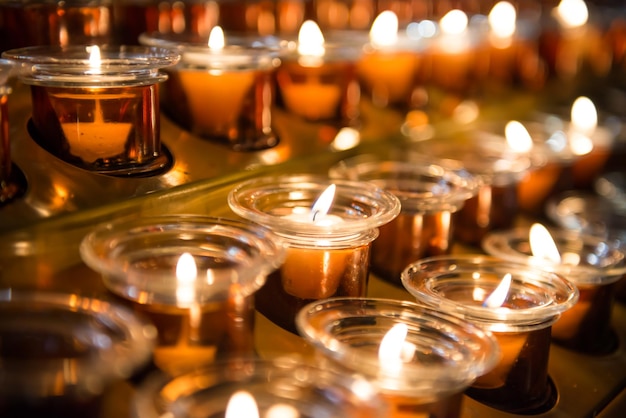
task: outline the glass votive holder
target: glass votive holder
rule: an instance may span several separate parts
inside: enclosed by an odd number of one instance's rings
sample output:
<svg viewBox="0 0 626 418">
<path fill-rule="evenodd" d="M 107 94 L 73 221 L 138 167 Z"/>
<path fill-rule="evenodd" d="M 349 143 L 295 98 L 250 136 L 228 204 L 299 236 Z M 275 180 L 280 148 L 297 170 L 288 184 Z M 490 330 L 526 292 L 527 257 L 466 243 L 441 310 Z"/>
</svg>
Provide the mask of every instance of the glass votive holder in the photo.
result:
<svg viewBox="0 0 626 418">
<path fill-rule="evenodd" d="M 103 397 L 113 384 L 128 378 L 148 362 L 157 333 L 152 325 L 126 308 L 102 299 L 91 298 L 78 295 L 10 289 L 0 290 L 0 339 L 2 343 L 0 350 L 0 416 L 8 418 L 43 416 L 56 418 L 69 417 L 100 416 Z"/>
<path fill-rule="evenodd" d="M 518 183 L 536 163 L 527 152 L 519 152 L 510 146 L 505 137 L 481 128 L 472 132 L 460 133 L 456 136 L 438 138 L 416 142 L 414 150 L 419 158 L 429 157 L 431 162 L 453 170 L 465 170 L 479 179 L 480 185 L 477 190 L 454 215 L 455 230 L 454 235 L 459 242 L 477 246 L 488 231 L 511 227 L 519 210 L 518 197 Z"/>
<path fill-rule="evenodd" d="M 242 417 L 344 417 L 351 418 L 375 416 L 384 416 L 386 406 L 371 383 L 356 374 L 343 374 L 308 363 L 294 355 L 265 360 L 248 358 L 230 359 L 175 375 L 153 374 L 142 383 L 132 401 L 132 417 L 153 418 L 166 416 L 176 418 L 237 416 Z"/>
<path fill-rule="evenodd" d="M 86 170 L 117 176 L 144 176 L 163 171 L 171 165 L 171 159 L 161 146 L 158 97 L 158 84 L 167 78 L 159 69 L 175 64 L 180 56 L 171 50 L 157 48 L 117 46 L 71 46 L 67 47 L 35 46 L 3 52 L 3 56 L 22 64 L 20 80 L 31 87 L 32 113 L 29 128 L 32 137 L 41 147 L 62 160 Z"/>
<path fill-rule="evenodd" d="M 369 273 L 371 244 L 378 236 L 378 227 L 390 221 L 397 216 L 400 210 L 400 203 L 395 196 L 371 183 L 328 178 L 323 176 L 304 174 L 257 178 L 237 185 L 228 195 L 228 204 L 237 215 L 270 228 L 285 241 L 288 248 L 286 257 L 280 268 L 268 276 L 267 282 L 256 294 L 256 309 L 274 323 L 286 330 L 296 333 L 294 319 L 298 311 L 309 302 L 334 296 L 365 296 Z M 334 187 L 334 196 L 326 193 Z"/>
<path fill-rule="evenodd" d="M 455 218 L 453 214 L 461 209 L 467 200 L 473 197 L 480 186 L 478 179 L 462 169 L 454 170 L 426 162 L 398 156 L 389 158 L 380 155 L 364 154 L 341 161 L 330 169 L 330 177 L 362 181 L 369 181 L 395 195 L 401 201 L 401 210 L 399 215 L 388 223 L 379 227 L 379 237 L 372 243 L 371 266 L 373 272 L 385 280 L 401 286 L 401 273 L 411 263 L 424 257 L 451 253 L 454 243 Z"/>
<path fill-rule="evenodd" d="M 557 398 L 556 389 L 548 378 L 548 364 L 551 339 L 551 328 L 560 315 L 574 305 L 579 295 L 575 286 L 557 274 L 496 258 L 480 255 L 461 255 L 426 258 L 410 265 L 402 274 L 402 280 L 406 289 L 420 302 L 447 313 L 458 316 L 492 333 L 499 343 L 501 354 L 498 364 L 489 372 L 481 376 L 467 389 L 466 394 L 484 404 L 506 412 L 524 414 L 545 412 L 553 407 Z"/>
<path fill-rule="evenodd" d="M 278 144 L 278 137 L 272 126 L 272 107 L 274 103 L 274 73 L 280 62 L 277 43 L 272 46 L 270 38 L 225 37 L 223 47 L 209 47 L 210 38 L 185 34 L 181 35 L 141 34 L 140 42 L 146 45 L 172 48 L 181 53 L 181 59 L 177 65 L 168 69 L 169 78 L 163 85 L 161 101 L 163 109 L 175 121 L 184 128 L 197 135 L 224 144 L 237 151 L 250 151 L 268 148 Z"/>
<path fill-rule="evenodd" d="M 360 89 L 356 72 L 356 64 L 360 51 L 360 46 L 352 41 L 343 42 L 343 39 L 333 39 L 331 34 L 326 41 L 320 29 L 311 21 L 305 21 L 300 30 L 298 41 L 285 41 L 281 65 L 278 69 L 276 75 L 278 97 L 277 102 L 288 112 L 310 122 L 318 122 L 337 127 L 349 127 L 358 125 L 360 113 L 359 107 L 360 99 Z"/>
<path fill-rule="evenodd" d="M 483 242 L 483 248 L 487 253 L 512 262 L 524 263 L 533 267 L 556 272 L 570 281 L 578 288 L 580 295 L 578 302 L 569 310 L 563 313 L 560 319 L 552 326 L 552 339 L 560 345 L 578 352 L 601 355 L 614 351 L 619 343 L 611 328 L 612 309 L 614 305 L 615 284 L 626 272 L 626 256 L 622 245 L 602 238 L 563 229 L 549 229 L 551 239 L 545 238 L 541 240 L 554 244 L 559 254 L 560 261 L 549 261 L 543 253 L 544 249 L 532 249 L 529 228 L 520 227 L 508 230 L 495 231 L 486 236 Z M 532 243 L 536 248 L 538 244 Z"/>
<path fill-rule="evenodd" d="M 389 417 L 427 416 L 441 418 L 455 418 L 460 417 L 464 391 L 474 379 L 488 371 L 497 363 L 499 352 L 497 342 L 489 333 L 459 318 L 412 302 L 370 298 L 333 298 L 312 303 L 303 308 L 297 316 L 297 325 L 302 336 L 316 348 L 320 358 L 328 364 L 326 368 L 360 374 L 369 379 L 380 392 L 389 406 Z"/>
<path fill-rule="evenodd" d="M 87 265 L 101 273 L 105 286 L 119 299 L 150 319 L 155 325 L 159 334 L 153 357 L 155 365 L 163 370 L 172 372 L 227 356 L 248 355 L 253 354 L 254 306 L 254 292 L 264 284 L 266 275 L 278 266 L 284 257 L 283 243 L 265 228 L 245 222 L 201 216 L 171 215 L 119 221 L 97 227 L 85 237 L 80 247 L 81 256 Z"/>
</svg>

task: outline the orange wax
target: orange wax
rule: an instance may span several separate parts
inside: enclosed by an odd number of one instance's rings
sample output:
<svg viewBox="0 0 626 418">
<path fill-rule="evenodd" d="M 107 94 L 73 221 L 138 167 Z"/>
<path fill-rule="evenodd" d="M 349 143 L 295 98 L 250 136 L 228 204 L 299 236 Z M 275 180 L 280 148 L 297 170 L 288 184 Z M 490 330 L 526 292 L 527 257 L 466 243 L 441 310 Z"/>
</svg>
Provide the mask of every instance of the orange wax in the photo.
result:
<svg viewBox="0 0 626 418">
<path fill-rule="evenodd" d="M 350 262 L 350 258 L 354 253 L 354 249 L 335 249 L 331 250 L 291 248 L 287 251 L 286 258 L 281 268 L 282 286 L 286 293 L 302 299 L 321 299 L 329 297 L 336 293 L 342 278 Z"/>
<path fill-rule="evenodd" d="M 182 70 L 179 74 L 181 84 L 186 96 L 193 122 L 194 129 L 200 133 L 215 136 L 228 136 L 229 129 L 237 129 L 237 122 L 240 117 L 246 96 L 254 86 L 256 71 L 247 71 L 227 72 L 219 74 L 211 74 L 205 71 L 198 71 Z"/>
<path fill-rule="evenodd" d="M 439 51 L 433 51 L 430 56 L 430 72 L 429 76 L 434 84 L 445 90 L 464 90 L 470 85 L 474 52 L 470 50 L 464 50 L 456 52 L 446 52 L 444 49 Z"/>
<path fill-rule="evenodd" d="M 399 104 L 405 104 L 409 103 L 412 91 L 415 85 L 418 70 L 419 58 L 416 52 L 410 52 L 395 52 L 391 53 L 381 52 L 375 52 L 364 55 L 361 60 L 357 63 L 357 72 L 364 86 L 370 93 L 375 104 L 384 106 L 390 103 Z"/>
<path fill-rule="evenodd" d="M 64 123 L 60 125 L 70 148 L 69 153 L 80 158 L 87 163 L 92 163 L 100 159 L 105 159 L 125 153 L 125 146 L 132 128 L 132 123 L 108 123 L 101 121 L 100 122 L 74 123 Z"/>
<path fill-rule="evenodd" d="M 521 210 L 531 213 L 537 213 L 543 211 L 543 206 L 548 197 L 564 190 L 567 185 L 562 183 L 569 183 L 564 165 L 560 163 L 548 163 L 547 165 L 531 171 L 527 173 L 523 179 L 518 184 L 518 202 Z"/>
<path fill-rule="evenodd" d="M 449 395 L 444 398 L 422 397 L 417 396 L 413 397 L 396 395 L 383 392 L 382 394 L 384 399 L 389 406 L 389 410 L 387 416 L 390 418 L 428 418 L 432 417 L 443 418 L 458 418 L 460 414 L 462 402 L 462 393 Z"/>
<path fill-rule="evenodd" d="M 552 327 L 552 338 L 559 340 L 567 340 L 575 337 L 580 332 L 582 321 L 586 317 L 592 306 L 592 304 L 597 287 L 592 287 L 580 288 L 579 285 L 580 297 L 576 304 L 571 308 L 562 313 L 558 320 Z"/>
<path fill-rule="evenodd" d="M 473 387 L 480 388 L 496 388 L 504 386 L 507 380 L 510 371 L 517 360 L 528 338 L 528 333 L 497 333 L 493 332 L 499 344 L 501 352 L 501 357 L 499 363 L 488 373 L 478 378 L 473 385 Z"/>
<path fill-rule="evenodd" d="M 316 80 L 309 80 L 309 82 L 300 84 L 292 84 L 283 88 L 282 93 L 287 108 L 291 111 L 310 120 L 316 120 L 331 119 L 336 115 L 341 97 L 341 91 L 339 86 L 323 84 Z"/>
<path fill-rule="evenodd" d="M 611 152 L 610 147 L 596 147 L 587 154 L 581 156 L 573 163 L 573 173 L 572 171 L 574 186 L 577 188 L 583 188 L 591 186 L 601 172 L 610 156 Z"/>
</svg>

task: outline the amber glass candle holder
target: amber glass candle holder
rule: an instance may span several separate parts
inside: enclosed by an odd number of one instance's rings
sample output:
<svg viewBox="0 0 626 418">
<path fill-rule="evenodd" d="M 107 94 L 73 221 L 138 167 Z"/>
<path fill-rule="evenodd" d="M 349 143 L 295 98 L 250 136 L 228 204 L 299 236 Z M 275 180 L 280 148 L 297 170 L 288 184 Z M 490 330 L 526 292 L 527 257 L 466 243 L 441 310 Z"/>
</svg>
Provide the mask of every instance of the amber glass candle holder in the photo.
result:
<svg viewBox="0 0 626 418">
<path fill-rule="evenodd" d="M 372 182 L 397 196 L 401 203 L 401 212 L 397 217 L 388 223 L 379 227 L 380 235 L 372 244 L 371 270 L 384 279 L 401 287 L 400 273 L 412 262 L 424 257 L 451 253 L 454 245 L 455 218 L 453 214 L 462 208 L 466 201 L 474 196 L 480 186 L 479 180 L 464 170 L 451 170 L 435 164 L 430 164 L 423 160 L 412 161 L 408 158 L 397 157 L 388 159 L 375 155 L 360 155 L 340 162 L 331 168 L 330 177 Z"/>
<path fill-rule="evenodd" d="M 498 364 L 489 372 L 479 377 L 466 392 L 471 397 L 482 403 L 506 412 L 524 414 L 544 412 L 552 408 L 558 396 L 548 377 L 548 366 L 551 328 L 560 315 L 574 305 L 579 295 L 575 286 L 557 274 L 532 268 L 525 264 L 520 264 L 481 255 L 445 256 L 426 258 L 410 265 L 402 274 L 402 280 L 406 289 L 420 302 L 447 313 L 458 316 L 484 329 L 492 332 L 500 345 L 501 355 Z M 508 289 L 499 285 L 506 283 L 510 279 Z M 499 294 L 494 294 L 497 288 Z"/>
<path fill-rule="evenodd" d="M 294 319 L 297 312 L 309 302 L 334 296 L 365 296 L 367 288 L 371 244 L 378 236 L 378 227 L 390 221 L 397 216 L 400 210 L 400 203 L 395 196 L 370 183 L 335 179 L 311 175 L 290 175 L 292 176 L 264 177 L 238 184 L 230 193 L 228 199 L 229 206 L 239 216 L 266 226 L 286 241 L 288 248 L 284 264 L 267 278 L 267 282 L 256 294 L 257 310 L 270 320 L 284 329 L 296 333 Z M 336 187 L 335 195 L 327 214 L 319 214 L 313 207 L 323 193 L 333 183 Z"/>
<path fill-rule="evenodd" d="M 592 354 L 606 354 L 615 350 L 618 343 L 611 327 L 611 319 L 614 300 L 616 283 L 626 272 L 626 258 L 623 246 L 618 242 L 614 242 L 601 238 L 562 229 L 553 229 L 549 231 L 560 255 L 560 263 L 544 260 L 543 254 L 535 255 L 531 252 L 529 228 L 519 227 L 511 230 L 495 231 L 486 236 L 483 242 L 483 247 L 488 253 L 512 262 L 518 262 L 558 273 L 576 285 L 580 293 L 579 301 L 556 322 L 552 329 L 552 337 L 555 342 L 574 351 Z"/>
<path fill-rule="evenodd" d="M 185 129 L 199 136 L 224 144 L 237 151 L 250 151 L 268 148 L 278 144 L 278 137 L 272 126 L 272 107 L 274 103 L 274 72 L 280 64 L 278 41 L 268 38 L 231 37 L 225 34 L 225 47 L 217 49 L 208 46 L 209 37 L 201 37 L 189 35 L 163 35 L 154 33 L 141 35 L 140 42 L 146 45 L 174 48 L 180 52 L 181 60 L 176 66 L 167 70 L 170 76 L 163 86 L 161 101 L 164 111 Z"/>
<path fill-rule="evenodd" d="M 133 416 L 152 418 L 167 416 L 176 417 L 189 417 L 201 415 L 208 417 L 238 416 L 243 417 L 259 416 L 264 417 L 340 417 L 353 418 L 375 416 L 385 416 L 386 406 L 370 383 L 360 376 L 343 374 L 304 362 L 297 355 L 266 360 L 243 358 L 220 362 L 175 375 L 156 374 L 148 377 L 139 388 L 132 404 Z"/>
<path fill-rule="evenodd" d="M 129 310 L 105 300 L 86 297 L 75 294 L 67 294 L 10 289 L 3 289 L 0 293 L 0 337 L 2 344 L 0 351 L 0 415 L 7 418 L 43 416 L 55 418 L 69 417 L 101 416 L 101 401 L 112 384 L 126 379 L 148 362 L 157 333 L 152 325 Z"/>
<path fill-rule="evenodd" d="M 278 266 L 284 257 L 284 249 L 281 241 L 263 227 L 243 222 L 211 217 L 181 215 L 153 217 L 115 222 L 98 227 L 86 236 L 80 247 L 81 255 L 86 264 L 102 274 L 105 286 L 122 301 L 152 320 L 159 332 L 158 343 L 154 351 L 154 364 L 170 373 L 192 366 L 211 362 L 220 357 L 253 354 L 254 304 L 254 292 L 264 284 L 266 275 Z"/>
<path fill-rule="evenodd" d="M 316 348 L 320 358 L 328 364 L 327 368 L 336 369 L 345 373 L 358 373 L 369 379 L 379 391 L 389 406 L 389 417 L 427 416 L 438 418 L 459 418 L 462 406 L 463 392 L 474 379 L 490 370 L 497 363 L 499 351 L 497 343 L 491 334 L 457 317 L 410 302 L 368 298 L 333 298 L 312 303 L 303 308 L 297 318 L 298 329 L 306 340 Z"/>
<path fill-rule="evenodd" d="M 7 51 L 2 55 L 22 64 L 21 81 L 31 86 L 32 106 L 32 115 L 29 127 L 31 135 L 38 144 L 55 156 L 78 167 L 91 171 L 118 176 L 149 175 L 164 171 L 172 164 L 160 141 L 160 113 L 158 103 L 158 84 L 167 78 L 159 69 L 175 64 L 179 58 L 178 53 L 166 49 L 122 46 L 118 47 L 77 46 L 63 47 L 37 46 Z"/>
</svg>

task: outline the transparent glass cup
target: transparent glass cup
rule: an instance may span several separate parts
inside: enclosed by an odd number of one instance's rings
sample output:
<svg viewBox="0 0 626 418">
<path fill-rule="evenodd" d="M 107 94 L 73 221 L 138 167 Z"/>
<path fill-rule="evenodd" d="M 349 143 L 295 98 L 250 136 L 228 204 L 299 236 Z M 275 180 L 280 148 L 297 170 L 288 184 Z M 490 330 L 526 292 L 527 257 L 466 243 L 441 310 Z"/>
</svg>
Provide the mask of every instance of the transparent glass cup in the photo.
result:
<svg viewBox="0 0 626 418">
<path fill-rule="evenodd" d="M 1 55 L 21 63 L 20 81 L 31 86 L 32 110 L 29 131 L 34 140 L 43 148 L 58 158 L 83 169 L 111 175 L 124 176 L 142 176 L 159 173 L 167 169 L 173 163 L 161 145 L 158 97 L 158 84 L 168 78 L 159 69 L 175 64 L 179 58 L 178 53 L 167 49 L 132 46 L 71 46 L 65 47 L 35 46 L 6 51 Z"/>
<path fill-rule="evenodd" d="M 75 418 L 100 415 L 102 398 L 112 384 L 128 378 L 148 362 L 156 337 L 156 330 L 151 324 L 124 307 L 103 299 L 98 299 L 72 294 L 41 292 L 30 290 L 2 289 L 0 293 L 0 339 L 2 343 L 0 350 L 0 415 L 9 418 L 36 416 Z"/>
<path fill-rule="evenodd" d="M 484 255 L 468 255 L 464 256 L 445 256 L 426 258 L 410 265 L 402 274 L 403 285 L 419 302 L 461 318 L 493 333 L 500 345 L 501 355 L 499 362 L 490 372 L 478 377 L 465 393 L 480 402 L 500 410 L 512 413 L 530 414 L 548 411 L 554 406 L 558 395 L 548 376 L 548 365 L 551 337 L 551 328 L 561 315 L 573 306 L 578 299 L 579 293 L 575 286 L 557 274 Z M 500 285 L 509 278 L 509 288 L 504 288 Z M 496 301 L 498 292 L 501 300 Z"/>
<path fill-rule="evenodd" d="M 483 248 L 490 254 L 512 262 L 523 263 L 534 267 L 556 272 L 576 285 L 581 294 L 578 303 L 562 315 L 558 322 L 552 326 L 552 339 L 559 344 L 575 351 L 593 354 L 600 354 L 612 352 L 616 348 L 617 342 L 611 327 L 612 308 L 614 304 L 615 288 L 616 284 L 626 272 L 626 250 L 620 242 L 562 229 L 550 229 L 549 231 L 560 255 L 561 263 L 551 262 L 531 253 L 529 228 L 519 228 L 492 232 L 483 240 Z"/>
<path fill-rule="evenodd" d="M 480 186 L 480 180 L 463 170 L 453 170 L 421 160 L 413 161 L 406 157 L 385 158 L 377 155 L 360 155 L 341 161 L 331 168 L 329 173 L 331 177 L 371 182 L 397 196 L 401 203 L 401 212 L 395 219 L 379 228 L 380 236 L 372 243 L 372 271 L 385 280 L 401 286 L 400 274 L 410 263 L 424 257 L 451 253 L 455 241 L 454 232 L 456 225 L 453 214 L 461 209 L 467 200 L 473 197 Z"/>
<path fill-rule="evenodd" d="M 145 418 L 170 417 L 174 418 L 191 417 L 246 416 L 317 417 L 345 417 L 350 418 L 384 416 L 386 406 L 372 386 L 363 378 L 357 375 L 342 374 L 307 363 L 295 355 L 267 360 L 242 358 L 219 362 L 209 366 L 200 367 L 185 373 L 172 375 L 158 374 L 149 376 L 139 388 L 132 405 L 133 416 Z M 250 409 L 236 409 L 247 403 L 232 397 L 243 393 L 251 396 L 254 402 Z"/>
<path fill-rule="evenodd" d="M 282 241 L 265 228 L 246 222 L 202 216 L 180 215 L 150 217 L 113 222 L 96 228 L 85 237 L 80 247 L 81 255 L 86 264 L 102 275 L 105 286 L 120 300 L 150 319 L 159 331 L 158 343 L 154 351 L 154 364 L 170 373 L 227 356 L 250 355 L 254 352 L 253 336 L 254 326 L 254 293 L 264 284 L 267 274 L 279 266 L 284 257 L 284 247 Z"/>
<path fill-rule="evenodd" d="M 9 95 L 12 90 L 10 84 L 12 80 L 17 73 L 17 66 L 13 61 L 5 59 L 0 59 L 0 206 L 12 200 L 17 197 L 24 191 L 26 181 L 22 181 L 22 176 L 17 167 L 13 168 L 13 163 L 11 157 L 11 148 L 9 120 Z"/>
<path fill-rule="evenodd" d="M 298 329 L 302 336 L 316 348 L 320 359 L 326 363 L 328 368 L 350 373 L 358 373 L 369 379 L 379 391 L 389 406 L 389 417 L 426 416 L 437 418 L 458 418 L 461 412 L 463 392 L 475 378 L 487 372 L 497 363 L 499 352 L 496 340 L 486 331 L 454 316 L 412 302 L 369 298 L 331 298 L 311 303 L 304 307 L 297 316 Z M 405 327 L 406 337 L 391 341 L 390 337 L 398 327 Z M 385 345 L 393 352 L 385 353 Z"/>
<path fill-rule="evenodd" d="M 302 174 L 258 178 L 237 185 L 229 194 L 228 201 L 230 207 L 239 216 L 265 226 L 273 231 L 285 241 L 288 248 L 284 263 L 273 273 L 269 275 L 267 282 L 256 294 L 257 310 L 271 321 L 292 333 L 296 333 L 294 318 L 299 309 L 311 301 L 336 296 L 365 296 L 367 288 L 371 243 L 378 235 L 378 227 L 392 220 L 400 212 L 400 203 L 396 197 L 371 183 L 328 178 L 324 176 Z M 331 184 L 335 184 L 336 192 L 327 215 L 315 215 L 312 208 L 317 200 Z"/>
</svg>

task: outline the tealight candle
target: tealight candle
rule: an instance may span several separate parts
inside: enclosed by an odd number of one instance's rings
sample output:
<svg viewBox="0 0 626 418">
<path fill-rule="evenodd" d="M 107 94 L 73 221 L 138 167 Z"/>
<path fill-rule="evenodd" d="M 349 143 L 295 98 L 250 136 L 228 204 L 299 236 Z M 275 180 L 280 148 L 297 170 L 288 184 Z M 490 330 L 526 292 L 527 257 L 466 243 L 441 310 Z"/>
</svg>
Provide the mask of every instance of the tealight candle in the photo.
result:
<svg viewBox="0 0 626 418">
<path fill-rule="evenodd" d="M 124 220 L 100 226 L 86 236 L 80 247 L 82 258 L 88 266 L 102 274 L 105 285 L 113 295 L 153 321 L 159 333 L 158 343 L 154 350 L 154 363 L 163 370 L 173 372 L 228 356 L 252 355 L 253 349 L 254 303 L 253 293 L 265 282 L 266 275 L 280 264 L 285 255 L 281 240 L 262 227 L 243 222 L 211 217 L 181 215 L 143 218 L 139 220 Z"/>
<path fill-rule="evenodd" d="M 93 46 L 56 47 L 31 47 L 7 51 L 2 55 L 24 64 L 25 71 L 20 75 L 22 81 L 31 86 L 32 104 L 32 126 L 31 133 L 38 144 L 58 158 L 81 168 L 106 174 L 127 176 L 152 174 L 166 168 L 171 163 L 162 148 L 160 140 L 158 94 L 157 84 L 167 78 L 157 70 L 175 64 L 180 56 L 176 53 L 167 49 L 135 47 L 100 47 Z"/>
<path fill-rule="evenodd" d="M 357 373 L 369 379 L 389 405 L 388 418 L 425 417 L 459 418 L 461 412 L 463 392 L 475 378 L 489 371 L 497 362 L 499 352 L 497 343 L 491 335 L 466 321 L 445 313 L 411 302 L 369 298 L 333 298 L 310 303 L 298 313 L 297 324 L 301 335 L 316 348 L 320 358 L 327 363 L 326 369 L 334 369 L 350 374 Z"/>
<path fill-rule="evenodd" d="M 480 255 L 444 256 L 427 258 L 411 264 L 402 274 L 402 281 L 406 289 L 419 301 L 444 312 L 458 316 L 493 333 L 500 345 L 501 355 L 499 362 L 491 371 L 479 377 L 466 392 L 469 396 L 485 404 L 506 412 L 522 414 L 546 411 L 553 407 L 557 398 L 556 389 L 549 384 L 548 367 L 551 328 L 561 314 L 574 305 L 579 295 L 575 286 L 557 274 L 499 259 Z"/>
<path fill-rule="evenodd" d="M 358 121 L 360 95 L 355 66 L 358 49 L 349 44 L 327 43 L 320 29 L 315 22 L 308 20 L 303 23 L 300 29 L 297 42 L 289 42 L 288 50 L 284 56 L 282 64 L 277 71 L 276 78 L 281 102 L 288 111 L 308 121 L 317 122 L 336 123 L 342 126 L 352 126 Z"/>
<path fill-rule="evenodd" d="M 178 65 L 168 70 L 170 77 L 164 84 L 162 102 L 165 112 L 184 128 L 195 134 L 224 144 L 238 151 L 249 151 L 272 147 L 279 142 L 272 126 L 273 82 L 274 71 L 280 63 L 277 49 L 260 39 L 254 38 L 230 38 L 217 25 L 202 45 L 196 36 L 180 35 L 142 34 L 140 42 L 147 45 L 174 48 L 181 52 L 181 59 Z"/>
<path fill-rule="evenodd" d="M 140 385 L 131 405 L 134 417 L 154 418 L 169 416 L 194 416 L 200 413 L 205 417 L 216 418 L 263 417 L 267 418 L 286 417 L 312 418 L 317 417 L 341 417 L 352 418 L 386 416 L 386 406 L 371 383 L 356 374 L 349 375 L 322 368 L 316 364 L 306 364 L 303 359 L 293 355 L 288 357 L 276 357 L 269 360 L 242 358 L 219 362 L 209 366 L 197 367 L 192 370 L 173 375 L 158 374 L 150 376 Z"/>
<path fill-rule="evenodd" d="M 371 243 L 378 235 L 378 227 L 392 220 L 400 212 L 400 203 L 396 197 L 371 183 L 336 179 L 310 175 L 294 175 L 278 177 L 265 177 L 245 182 L 235 187 L 230 193 L 228 199 L 229 206 L 238 215 L 262 225 L 266 225 L 287 242 L 287 255 L 281 267 L 268 276 L 267 283 L 255 294 L 258 311 L 280 327 L 295 333 L 294 317 L 300 308 L 311 301 L 336 296 L 365 296 L 368 277 Z M 331 193 L 323 194 L 334 183 L 334 199 L 322 205 L 320 197 L 329 198 Z M 319 205 L 323 206 L 329 211 L 324 215 Z"/>
<path fill-rule="evenodd" d="M 397 155 L 387 158 L 381 155 L 361 155 L 344 160 L 332 167 L 329 173 L 331 177 L 371 182 L 397 196 L 401 203 L 401 212 L 397 217 L 388 223 L 379 227 L 380 235 L 372 244 L 372 271 L 385 280 L 401 286 L 400 275 L 404 268 L 412 262 L 424 257 L 451 253 L 454 243 L 454 231 L 457 227 L 453 214 L 460 210 L 468 199 L 472 198 L 480 187 L 479 179 L 465 171 L 449 169 L 426 161 L 400 156 L 403 151 L 396 150 Z"/>
<path fill-rule="evenodd" d="M 613 351 L 616 343 L 611 331 L 611 317 L 614 298 L 615 283 L 626 273 L 626 257 L 622 247 L 597 237 L 565 230 L 547 230 L 538 225 L 529 228 L 520 228 L 492 232 L 483 240 L 483 247 L 488 253 L 513 262 L 524 263 L 533 267 L 556 272 L 576 285 L 580 293 L 580 299 L 573 308 L 563 313 L 552 329 L 552 339 L 559 344 L 575 351 L 587 353 L 605 353 Z"/>
</svg>

